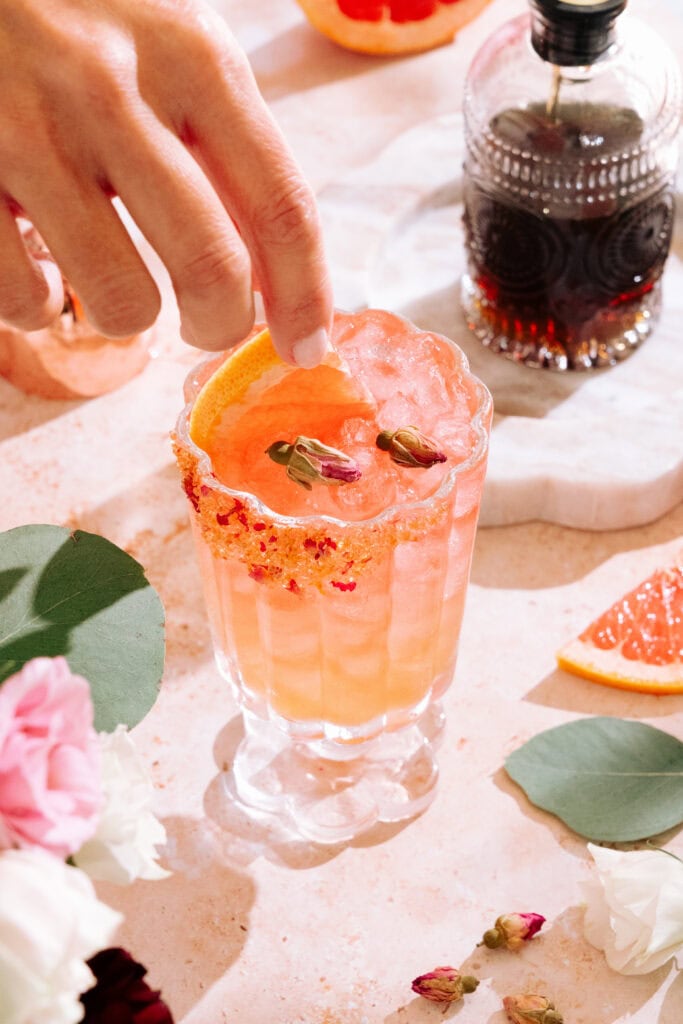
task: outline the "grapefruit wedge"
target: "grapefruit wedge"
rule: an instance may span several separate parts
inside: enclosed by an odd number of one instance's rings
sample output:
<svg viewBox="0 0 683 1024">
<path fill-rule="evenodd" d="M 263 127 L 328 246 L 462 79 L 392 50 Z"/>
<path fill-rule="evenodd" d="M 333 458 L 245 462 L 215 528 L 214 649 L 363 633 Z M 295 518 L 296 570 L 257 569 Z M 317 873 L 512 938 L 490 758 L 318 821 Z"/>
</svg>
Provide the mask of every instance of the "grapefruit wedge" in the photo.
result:
<svg viewBox="0 0 683 1024">
<path fill-rule="evenodd" d="M 683 552 L 672 566 L 656 571 L 597 618 L 575 639 L 559 650 L 557 658 L 560 667 L 585 678 L 613 687 L 654 694 L 683 694 Z"/>
<path fill-rule="evenodd" d="M 266 481 L 274 475 L 278 480 L 281 476 L 265 453 L 269 445 L 280 440 L 291 442 L 299 434 L 317 438 L 329 436 L 351 417 L 375 418 L 376 403 L 364 385 L 354 376 L 335 350 L 330 351 L 320 365 L 312 369 L 301 369 L 282 361 L 273 346 L 267 327 L 245 341 L 229 355 L 204 385 L 195 400 L 190 419 L 190 435 L 195 444 L 209 454 L 216 477 L 228 486 L 242 486 L 247 475 L 255 484 L 260 466 Z"/>
<path fill-rule="evenodd" d="M 458 31 L 477 16 L 491 0 L 298 0 L 312 25 L 335 42 L 348 49 L 375 55 L 392 55 L 422 51 L 450 42 Z"/>
</svg>

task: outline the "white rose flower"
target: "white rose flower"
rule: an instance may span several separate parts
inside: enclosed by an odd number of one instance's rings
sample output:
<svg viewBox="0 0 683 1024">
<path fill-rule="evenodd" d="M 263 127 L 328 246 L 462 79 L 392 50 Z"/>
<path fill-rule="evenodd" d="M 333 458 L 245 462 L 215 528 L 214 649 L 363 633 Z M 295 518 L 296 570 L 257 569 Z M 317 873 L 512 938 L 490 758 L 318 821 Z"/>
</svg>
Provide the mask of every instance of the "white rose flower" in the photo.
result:
<svg viewBox="0 0 683 1024">
<path fill-rule="evenodd" d="M 94 977 L 84 961 L 111 944 L 115 932 L 122 919 L 122 915 L 98 901 L 91 882 L 82 872 L 43 850 L 7 850 L 0 855 L 0 1024 L 75 1024 L 82 1019 L 84 1010 L 78 996 L 96 983 Z"/>
<path fill-rule="evenodd" d="M 95 835 L 73 856 L 73 862 L 96 880 L 125 885 L 138 878 L 153 880 L 164 878 L 171 874 L 157 864 L 157 846 L 166 843 L 166 831 L 151 810 L 154 794 L 153 787 L 145 766 L 125 726 L 119 725 L 113 733 L 102 733 L 99 737 L 101 750 L 103 805 Z"/>
<path fill-rule="evenodd" d="M 591 944 L 603 951 L 610 967 L 621 974 L 644 974 L 655 970 L 683 950 L 683 862 L 663 851 L 653 849 L 622 852 L 587 844 L 596 865 L 600 881 L 586 883 L 584 888 L 587 904 L 584 926 L 585 936 Z"/>
</svg>

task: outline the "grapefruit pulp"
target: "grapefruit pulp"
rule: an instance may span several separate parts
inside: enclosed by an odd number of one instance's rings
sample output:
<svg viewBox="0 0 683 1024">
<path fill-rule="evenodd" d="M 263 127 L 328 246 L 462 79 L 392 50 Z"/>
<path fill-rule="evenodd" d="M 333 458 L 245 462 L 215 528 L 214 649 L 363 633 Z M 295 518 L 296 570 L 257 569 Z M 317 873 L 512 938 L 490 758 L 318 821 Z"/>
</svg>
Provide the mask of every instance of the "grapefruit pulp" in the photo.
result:
<svg viewBox="0 0 683 1024">
<path fill-rule="evenodd" d="M 671 567 L 656 571 L 597 618 L 575 639 L 559 650 L 557 657 L 560 667 L 588 679 L 614 687 L 655 694 L 683 693 L 683 552 Z"/>
<path fill-rule="evenodd" d="M 422 51 L 450 42 L 458 31 L 477 16 L 490 0 L 298 0 L 312 25 L 335 42 L 349 49 L 375 55 L 391 55 Z"/>
</svg>

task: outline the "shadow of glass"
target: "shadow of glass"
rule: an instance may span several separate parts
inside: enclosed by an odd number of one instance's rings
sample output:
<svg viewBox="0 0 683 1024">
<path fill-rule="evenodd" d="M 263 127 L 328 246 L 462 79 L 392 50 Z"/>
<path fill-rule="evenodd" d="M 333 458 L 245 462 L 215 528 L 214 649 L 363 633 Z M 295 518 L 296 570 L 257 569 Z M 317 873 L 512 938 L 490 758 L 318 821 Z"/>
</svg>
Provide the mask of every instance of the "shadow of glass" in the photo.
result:
<svg viewBox="0 0 683 1024">
<path fill-rule="evenodd" d="M 149 983 L 161 990 L 177 1021 L 181 1020 L 206 992 L 237 960 L 247 939 L 250 911 L 256 894 L 252 880 L 223 862 L 205 845 L 202 822 L 180 817 L 170 817 L 163 822 L 167 831 L 169 855 L 164 863 L 175 872 L 167 879 L 151 882 L 137 882 L 125 888 L 99 883 L 97 887 L 99 897 L 126 916 L 116 939 L 149 969 Z"/>
<path fill-rule="evenodd" d="M 523 699 L 532 703 L 588 715 L 619 717 L 634 719 L 649 719 L 654 717 L 675 715 L 683 713 L 683 696 L 673 695 L 654 696 L 613 688 L 588 681 L 557 668 L 526 693 Z"/>
<path fill-rule="evenodd" d="M 280 98 L 307 91 L 329 82 L 338 82 L 366 72 L 378 63 L 378 59 L 370 56 L 353 53 L 336 45 L 305 22 L 288 29 L 269 41 L 249 51 L 248 56 L 260 89 L 266 100 L 271 102 Z M 391 59 L 383 57 L 381 63 L 386 64 Z"/>
<path fill-rule="evenodd" d="M 0 442 L 21 435 L 74 410 L 82 404 L 82 400 L 49 400 L 26 394 L 0 378 Z"/>
</svg>

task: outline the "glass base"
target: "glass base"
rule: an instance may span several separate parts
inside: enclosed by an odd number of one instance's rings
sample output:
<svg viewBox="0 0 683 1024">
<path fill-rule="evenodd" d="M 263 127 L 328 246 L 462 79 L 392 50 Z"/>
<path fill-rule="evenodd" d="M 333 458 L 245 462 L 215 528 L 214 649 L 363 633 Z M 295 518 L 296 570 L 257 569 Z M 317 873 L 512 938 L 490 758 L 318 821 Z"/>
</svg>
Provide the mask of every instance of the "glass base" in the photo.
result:
<svg viewBox="0 0 683 1024">
<path fill-rule="evenodd" d="M 231 783 L 240 800 L 248 807 L 277 816 L 289 828 L 305 839 L 320 844 L 334 844 L 351 840 L 379 823 L 394 823 L 414 817 L 425 810 L 434 797 L 438 775 L 435 753 L 444 725 L 444 716 L 440 704 L 431 705 L 417 722 L 398 731 L 385 733 L 355 748 L 351 744 L 309 743 L 293 740 L 274 724 L 244 711 L 245 736 L 238 748 L 232 765 Z"/>
<path fill-rule="evenodd" d="M 525 327 L 524 321 L 511 313 L 507 316 L 494 308 L 482 291 L 469 275 L 464 274 L 461 283 L 462 304 L 468 327 L 483 344 L 493 352 L 530 367 L 549 369 L 557 371 L 582 370 L 612 366 L 629 356 L 650 334 L 655 326 L 661 305 L 661 287 L 659 282 L 646 295 L 594 316 L 571 342 L 563 342 L 537 332 L 533 339 Z"/>
</svg>

